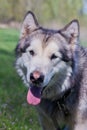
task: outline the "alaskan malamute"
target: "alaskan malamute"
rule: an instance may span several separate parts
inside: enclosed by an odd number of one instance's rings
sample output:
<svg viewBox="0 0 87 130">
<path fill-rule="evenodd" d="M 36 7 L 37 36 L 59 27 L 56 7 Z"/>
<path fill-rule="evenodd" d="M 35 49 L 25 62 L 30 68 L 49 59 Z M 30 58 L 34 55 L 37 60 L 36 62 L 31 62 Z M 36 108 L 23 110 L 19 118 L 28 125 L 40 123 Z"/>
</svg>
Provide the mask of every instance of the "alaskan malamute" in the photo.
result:
<svg viewBox="0 0 87 130">
<path fill-rule="evenodd" d="M 26 15 L 22 25 L 19 41 L 19 42 L 16 48 L 16 56 L 17 54 L 16 63 L 16 69 L 18 73 L 21 77 L 25 84 L 25 85 L 29 87 L 29 90 L 27 96 L 27 100 L 29 104 L 35 105 L 38 111 L 40 119 L 40 122 L 43 130 L 59 130 L 64 128 L 68 130 L 87 130 L 87 54 L 84 48 L 80 46 L 79 41 L 79 25 L 78 20 L 74 20 L 72 21 L 67 25 L 63 28 L 58 30 L 46 29 L 39 25 L 35 16 L 32 12 L 29 11 Z"/>
</svg>

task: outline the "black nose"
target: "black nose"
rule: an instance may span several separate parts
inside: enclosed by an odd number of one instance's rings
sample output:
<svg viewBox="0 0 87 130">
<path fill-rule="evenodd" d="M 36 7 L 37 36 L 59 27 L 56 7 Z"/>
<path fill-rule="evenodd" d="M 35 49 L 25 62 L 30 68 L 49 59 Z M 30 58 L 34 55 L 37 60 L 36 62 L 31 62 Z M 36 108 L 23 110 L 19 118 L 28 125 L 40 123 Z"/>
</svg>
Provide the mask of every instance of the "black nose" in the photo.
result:
<svg viewBox="0 0 87 130">
<path fill-rule="evenodd" d="M 30 74 L 30 79 L 32 83 L 37 84 L 43 83 L 44 79 L 44 75 L 41 73 L 37 71 L 34 71 L 34 72 Z"/>
</svg>

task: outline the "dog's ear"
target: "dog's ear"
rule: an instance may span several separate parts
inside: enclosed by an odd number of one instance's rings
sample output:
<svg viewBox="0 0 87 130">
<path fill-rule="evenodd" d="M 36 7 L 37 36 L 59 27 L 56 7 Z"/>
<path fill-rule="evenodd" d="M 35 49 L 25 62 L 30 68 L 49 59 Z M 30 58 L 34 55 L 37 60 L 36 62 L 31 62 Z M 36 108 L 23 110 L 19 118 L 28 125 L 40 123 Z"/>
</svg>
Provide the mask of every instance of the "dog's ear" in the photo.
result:
<svg viewBox="0 0 87 130">
<path fill-rule="evenodd" d="M 28 46 L 25 42 L 26 37 L 30 34 L 37 29 L 38 29 L 39 25 L 35 16 L 31 11 L 28 11 L 26 15 L 25 16 L 24 21 L 23 21 L 20 35 L 19 42 L 15 50 L 16 54 L 20 54 L 21 52 L 25 52 L 25 48 Z"/>
<path fill-rule="evenodd" d="M 22 24 L 21 35 L 20 33 L 20 38 L 23 38 L 28 35 L 32 32 L 39 27 L 37 20 L 34 14 L 30 11 L 29 10 L 25 16 L 24 20 Z"/>
<path fill-rule="evenodd" d="M 62 29 L 60 30 L 60 34 L 64 37 L 65 37 L 69 44 L 73 44 L 77 43 L 77 39 L 79 38 L 79 24 L 78 20 L 74 20 L 72 21 Z"/>
</svg>

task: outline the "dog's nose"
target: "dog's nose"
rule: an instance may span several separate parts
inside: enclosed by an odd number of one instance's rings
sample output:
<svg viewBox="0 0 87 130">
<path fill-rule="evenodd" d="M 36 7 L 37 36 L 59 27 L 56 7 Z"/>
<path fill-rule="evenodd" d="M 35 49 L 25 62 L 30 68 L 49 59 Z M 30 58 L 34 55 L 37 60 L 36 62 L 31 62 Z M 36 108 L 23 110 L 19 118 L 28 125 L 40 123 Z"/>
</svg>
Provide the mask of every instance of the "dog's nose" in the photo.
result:
<svg viewBox="0 0 87 130">
<path fill-rule="evenodd" d="M 34 72 L 30 74 L 30 79 L 32 83 L 37 84 L 43 83 L 44 79 L 44 75 L 38 71 L 34 71 Z"/>
</svg>

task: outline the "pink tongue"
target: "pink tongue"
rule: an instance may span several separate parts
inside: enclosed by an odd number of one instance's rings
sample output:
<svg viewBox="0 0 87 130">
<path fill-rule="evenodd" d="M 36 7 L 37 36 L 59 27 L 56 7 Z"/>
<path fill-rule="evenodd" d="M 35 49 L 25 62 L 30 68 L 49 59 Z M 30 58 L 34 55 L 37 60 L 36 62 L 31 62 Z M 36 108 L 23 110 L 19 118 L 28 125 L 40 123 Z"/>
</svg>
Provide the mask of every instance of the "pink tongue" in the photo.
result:
<svg viewBox="0 0 87 130">
<path fill-rule="evenodd" d="M 35 94 L 38 94 L 40 97 L 39 93 L 40 95 L 40 91 L 38 91 L 38 93 L 34 91 L 33 93 L 30 88 L 27 95 L 27 102 L 30 104 L 34 105 L 38 105 L 39 104 L 41 100 L 39 96 L 38 98 Z"/>
</svg>

